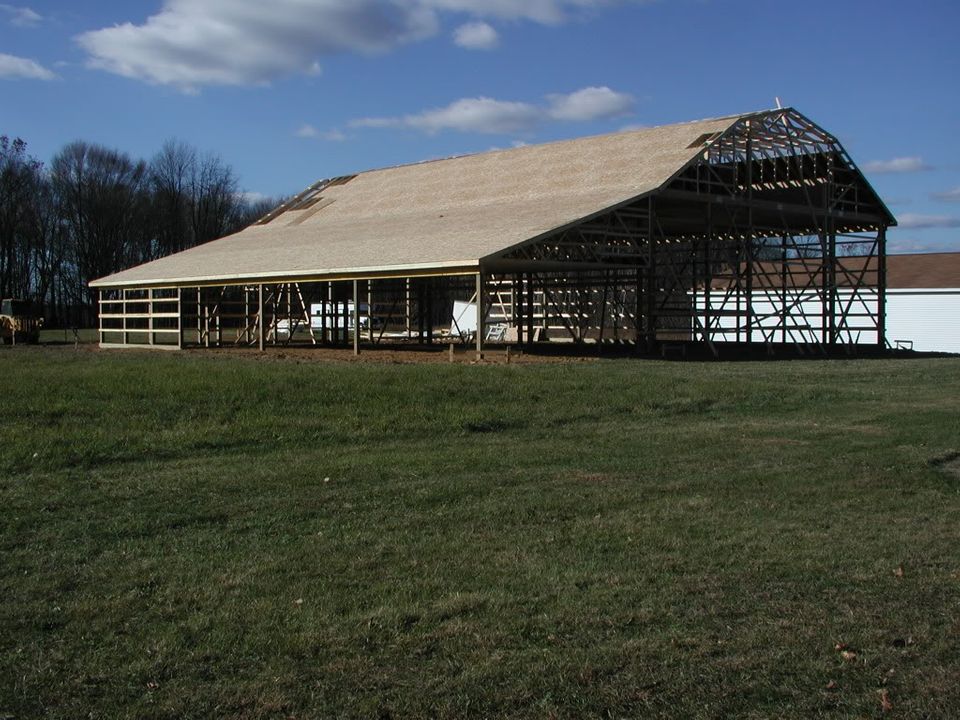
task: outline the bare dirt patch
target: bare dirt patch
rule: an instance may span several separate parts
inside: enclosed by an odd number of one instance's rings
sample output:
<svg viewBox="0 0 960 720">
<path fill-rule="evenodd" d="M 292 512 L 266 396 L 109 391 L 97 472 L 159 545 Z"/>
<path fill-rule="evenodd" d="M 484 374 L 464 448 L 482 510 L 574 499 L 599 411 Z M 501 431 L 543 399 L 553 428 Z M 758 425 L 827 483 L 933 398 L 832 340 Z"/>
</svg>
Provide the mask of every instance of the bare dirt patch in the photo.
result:
<svg viewBox="0 0 960 720">
<path fill-rule="evenodd" d="M 428 348 L 404 346 L 384 346 L 362 349 L 359 355 L 354 355 L 352 348 L 310 347 L 271 347 L 262 352 L 254 348 L 219 348 L 215 349 L 197 348 L 187 350 L 187 352 L 210 354 L 216 356 L 244 357 L 255 360 L 268 361 L 318 362 L 398 364 L 417 364 L 432 363 L 482 365 L 565 363 L 595 362 L 598 358 L 557 353 L 523 352 L 511 349 L 509 354 L 505 348 L 497 348 L 484 351 L 482 358 L 478 360 L 474 349 L 456 345 L 452 357 L 447 346 Z"/>
</svg>

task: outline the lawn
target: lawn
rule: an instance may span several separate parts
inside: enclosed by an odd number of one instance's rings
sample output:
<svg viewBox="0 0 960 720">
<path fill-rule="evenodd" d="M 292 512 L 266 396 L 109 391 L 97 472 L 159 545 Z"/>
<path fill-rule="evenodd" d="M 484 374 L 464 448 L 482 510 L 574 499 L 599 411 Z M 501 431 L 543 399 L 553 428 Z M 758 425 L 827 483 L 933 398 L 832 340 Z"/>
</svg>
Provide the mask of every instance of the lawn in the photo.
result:
<svg viewBox="0 0 960 720">
<path fill-rule="evenodd" d="M 960 359 L 694 363 L 619 360 L 517 365 L 339 363 L 227 354 L 76 350 L 69 346 L 0 348 L 3 393 L 0 449 L 0 718 L 408 718 L 413 717 L 952 718 L 960 708 Z"/>
</svg>

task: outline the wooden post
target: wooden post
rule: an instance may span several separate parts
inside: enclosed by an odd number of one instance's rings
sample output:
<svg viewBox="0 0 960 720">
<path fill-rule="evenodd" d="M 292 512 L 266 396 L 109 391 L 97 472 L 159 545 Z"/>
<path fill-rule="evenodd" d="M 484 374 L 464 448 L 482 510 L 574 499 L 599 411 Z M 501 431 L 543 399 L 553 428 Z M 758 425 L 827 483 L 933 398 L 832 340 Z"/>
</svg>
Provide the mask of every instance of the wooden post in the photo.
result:
<svg viewBox="0 0 960 720">
<path fill-rule="evenodd" d="M 202 342 L 203 338 L 202 327 L 202 316 L 201 305 L 202 301 L 201 296 L 202 292 L 201 287 L 197 286 L 197 293 L 196 317 L 197 321 L 197 345 L 199 346 Z"/>
<path fill-rule="evenodd" d="M 373 280 L 367 279 L 367 303 L 368 341 L 371 345 L 374 343 L 373 311 Z"/>
<path fill-rule="evenodd" d="M 342 303 L 342 313 L 340 316 L 340 322 L 342 329 L 342 345 L 348 345 L 349 341 L 350 328 L 352 324 L 349 305 L 350 303 L 349 298 Z M 354 292 L 354 300 L 356 300 L 356 292 Z"/>
<path fill-rule="evenodd" d="M 412 335 L 412 327 L 411 318 L 412 314 L 411 303 L 411 289 L 410 285 L 411 283 L 410 278 L 405 278 L 405 320 L 407 341 L 409 341 Z"/>
<path fill-rule="evenodd" d="M 327 347 L 330 343 L 330 319 L 329 314 L 330 310 L 329 287 L 330 283 L 326 282 L 321 285 L 320 293 L 321 305 L 321 344 Z"/>
<path fill-rule="evenodd" d="M 830 224 L 830 233 L 827 237 L 828 247 L 830 255 L 830 268 L 827 278 L 830 284 L 830 288 L 828 298 L 830 325 L 830 333 L 829 342 L 831 346 L 836 345 L 839 333 L 837 331 L 837 234 L 833 227 L 833 222 L 831 219 Z"/>
<path fill-rule="evenodd" d="M 216 347 L 222 347 L 223 344 L 222 339 L 223 338 L 221 317 L 223 313 L 223 307 L 227 289 L 226 285 L 221 292 L 220 297 L 214 309 L 215 311 L 215 320 L 217 337 L 216 342 Z"/>
<path fill-rule="evenodd" d="M 210 313 L 209 302 L 206 297 L 203 306 L 203 315 L 204 337 L 204 341 L 205 347 L 210 348 Z"/>
<path fill-rule="evenodd" d="M 359 355 L 360 351 L 360 325 L 358 281 L 355 279 L 353 282 L 353 348 L 354 355 Z"/>
<path fill-rule="evenodd" d="M 258 344 L 260 352 L 265 351 L 265 333 L 264 310 L 264 287 L 261 282 L 258 286 Z"/>
<path fill-rule="evenodd" d="M 483 312 L 483 277 L 481 271 L 476 274 L 476 311 L 477 315 L 476 348 L 476 360 L 483 360 L 484 313 Z"/>
<path fill-rule="evenodd" d="M 244 292 L 244 323 L 245 327 L 243 336 L 245 344 L 249 345 L 252 342 L 250 320 L 250 307 L 249 290 L 246 285 L 243 290 Z"/>
<path fill-rule="evenodd" d="M 177 287 L 177 315 L 178 313 L 177 322 L 177 348 L 183 350 L 183 325 L 182 292 L 182 288 Z"/>
<path fill-rule="evenodd" d="M 785 232 L 781 237 L 782 242 L 781 249 L 781 270 L 780 274 L 781 290 L 780 325 L 781 323 L 781 343 L 785 345 L 787 341 L 787 334 L 788 312 L 787 302 L 788 294 L 788 261 L 787 236 Z"/>
<path fill-rule="evenodd" d="M 154 292 L 153 288 L 148 288 L 148 300 L 147 304 L 148 310 L 148 345 L 154 345 Z"/>
<path fill-rule="evenodd" d="M 886 226 L 881 226 L 878 233 L 876 248 L 877 252 L 877 344 L 882 351 L 886 348 L 886 290 L 887 282 L 886 241 Z"/>
<path fill-rule="evenodd" d="M 524 325 L 523 310 L 524 304 L 522 291 L 523 287 L 521 274 L 515 274 L 513 280 L 513 291 L 512 295 L 513 303 L 513 322 L 517 330 L 517 343 L 522 346 L 524 342 Z"/>
<path fill-rule="evenodd" d="M 99 303 L 98 304 L 98 315 L 99 341 L 100 345 L 103 345 L 105 336 L 103 322 L 103 304 L 104 292 L 101 288 L 98 292 Z M 66 338 L 66 330 L 65 332 L 65 340 Z"/>
</svg>

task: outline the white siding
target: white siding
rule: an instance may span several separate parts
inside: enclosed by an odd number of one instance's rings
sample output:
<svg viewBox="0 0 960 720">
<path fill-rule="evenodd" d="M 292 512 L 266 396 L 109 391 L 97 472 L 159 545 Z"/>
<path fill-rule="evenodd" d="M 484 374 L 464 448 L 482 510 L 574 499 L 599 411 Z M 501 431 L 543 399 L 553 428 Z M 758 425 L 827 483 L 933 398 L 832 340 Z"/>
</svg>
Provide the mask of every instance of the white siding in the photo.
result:
<svg viewBox="0 0 960 720">
<path fill-rule="evenodd" d="M 913 342 L 912 350 L 960 353 L 960 288 L 954 289 L 915 289 L 905 290 L 887 289 L 887 338 L 890 345 L 896 347 L 898 341 Z"/>
<path fill-rule="evenodd" d="M 841 288 L 837 293 L 835 318 L 838 326 L 843 325 L 843 316 L 847 315 L 847 324 L 841 327 L 841 342 L 853 344 L 877 344 L 877 335 L 874 318 L 877 310 L 876 293 L 868 290 L 857 293 Z M 787 311 L 785 340 L 789 343 L 818 343 L 822 336 L 823 322 L 821 298 L 815 291 L 788 290 L 786 294 Z M 754 342 L 783 342 L 781 303 L 778 290 L 770 290 L 769 293 L 759 292 L 754 295 L 752 306 L 753 318 L 753 330 L 749 339 Z M 712 318 L 711 326 L 715 328 L 714 338 L 721 341 L 734 341 L 737 337 L 737 326 L 745 322 L 746 301 L 744 297 L 739 320 L 732 312 L 736 304 L 736 294 L 727 300 L 726 313 Z M 725 292 L 713 291 L 709 296 L 714 313 L 724 304 Z M 706 310 L 706 298 L 704 293 L 697 293 L 695 299 L 696 310 L 702 317 Z"/>
</svg>

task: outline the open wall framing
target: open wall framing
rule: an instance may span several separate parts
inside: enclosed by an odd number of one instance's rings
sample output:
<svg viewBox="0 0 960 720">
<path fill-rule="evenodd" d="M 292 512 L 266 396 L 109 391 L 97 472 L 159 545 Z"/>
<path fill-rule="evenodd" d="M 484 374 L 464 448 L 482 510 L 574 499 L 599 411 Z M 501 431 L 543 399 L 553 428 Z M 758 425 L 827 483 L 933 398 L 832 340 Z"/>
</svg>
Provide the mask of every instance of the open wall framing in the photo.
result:
<svg viewBox="0 0 960 720">
<path fill-rule="evenodd" d="M 743 116 L 724 129 L 695 137 L 687 148 L 693 157 L 657 188 L 469 262 L 418 268 L 415 272 L 374 267 L 345 274 L 241 278 L 231 282 L 175 282 L 142 286 L 118 284 L 101 288 L 101 341 L 104 345 L 197 346 L 343 345 L 355 348 L 383 343 L 471 342 L 481 351 L 485 342 L 530 343 L 548 341 L 627 344 L 654 353 L 665 343 L 700 343 L 717 354 L 723 345 L 790 345 L 803 350 L 885 344 L 885 236 L 893 218 L 836 139 L 795 111 L 785 109 Z M 459 333 L 452 309 L 456 300 L 474 303 L 476 333 Z M 281 206 L 264 220 L 272 223 L 285 212 Z"/>
</svg>

